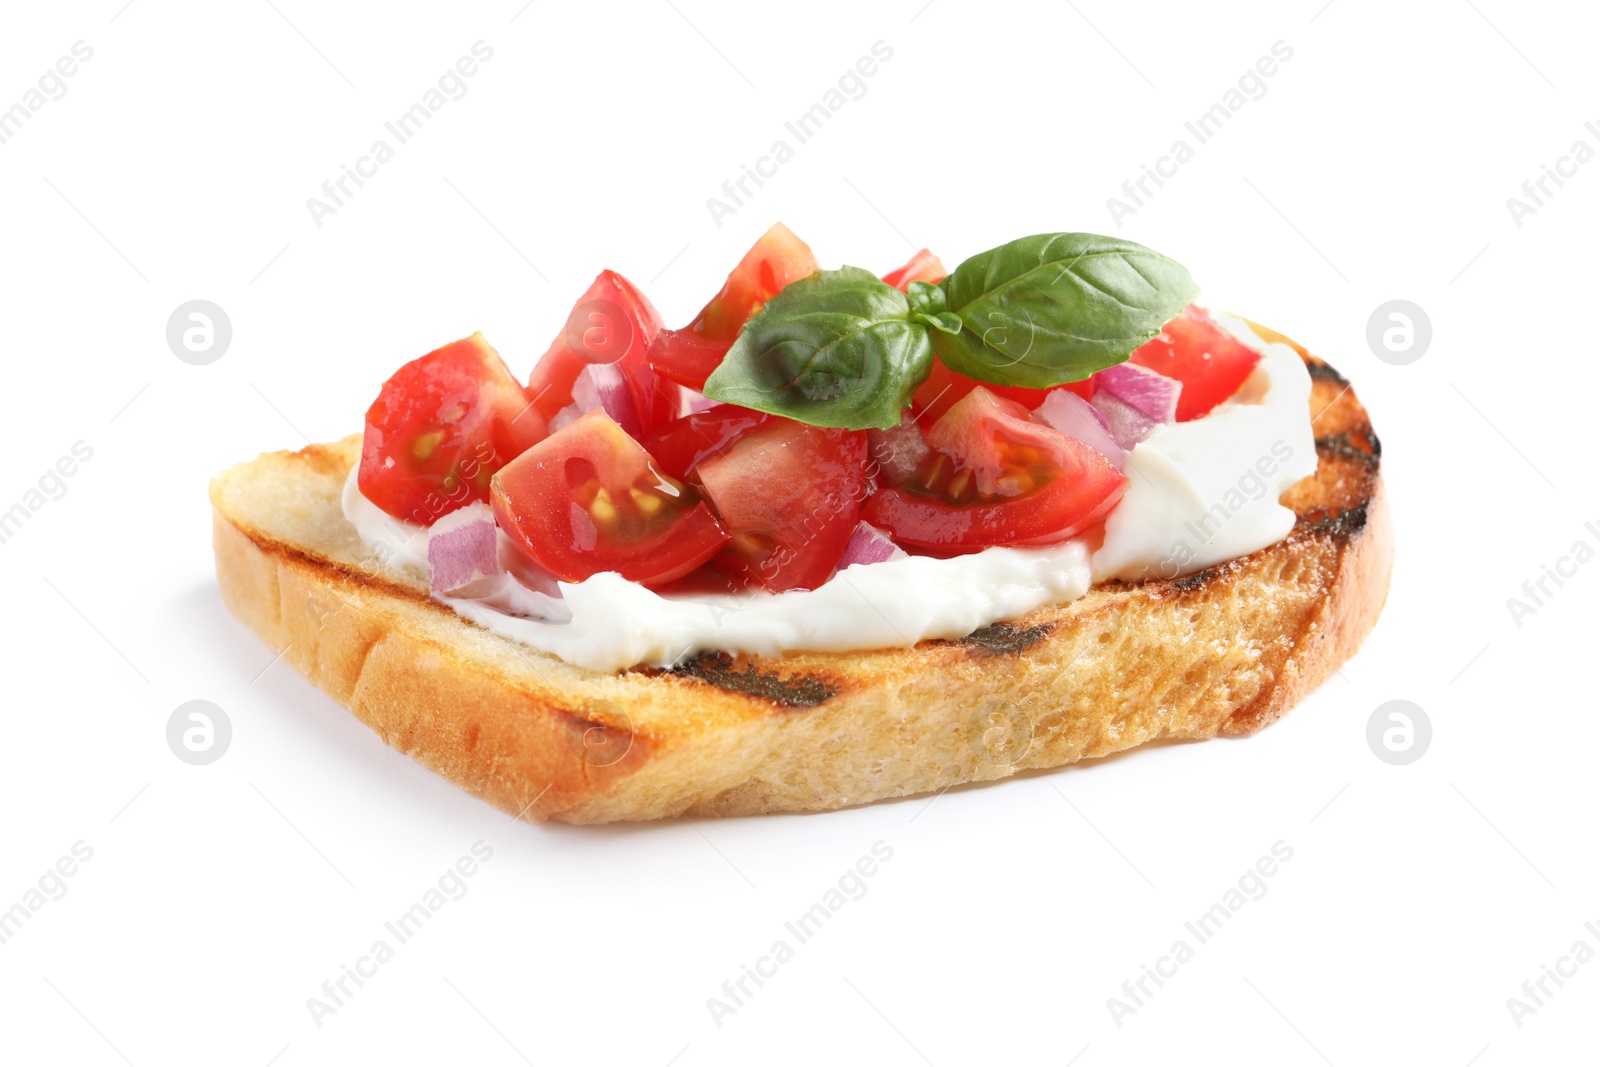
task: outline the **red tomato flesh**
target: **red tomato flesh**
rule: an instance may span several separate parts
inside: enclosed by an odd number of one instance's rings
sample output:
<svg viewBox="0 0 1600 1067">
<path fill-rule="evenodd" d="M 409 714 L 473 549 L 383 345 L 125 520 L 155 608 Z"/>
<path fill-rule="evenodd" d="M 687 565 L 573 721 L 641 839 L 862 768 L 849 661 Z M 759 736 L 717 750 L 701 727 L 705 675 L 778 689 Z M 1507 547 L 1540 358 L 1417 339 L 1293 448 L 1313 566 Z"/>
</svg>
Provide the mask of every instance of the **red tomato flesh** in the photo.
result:
<svg viewBox="0 0 1600 1067">
<path fill-rule="evenodd" d="M 574 583 L 606 570 L 650 587 L 673 581 L 711 559 L 728 542 L 728 534 L 695 488 L 661 474 L 648 453 L 601 410 L 583 416 L 531 448 L 494 475 L 490 496 L 497 522 L 539 566 L 558 579 Z"/>
<path fill-rule="evenodd" d="M 730 404 L 719 404 L 705 411 L 683 416 L 648 436 L 641 442 L 663 472 L 681 480 L 689 479 L 701 461 L 724 452 L 736 441 L 766 425 L 775 416 Z"/>
<path fill-rule="evenodd" d="M 1031 418 L 1025 408 L 978 386 L 950 409 L 927 433 L 927 443 L 933 450 L 910 479 L 894 487 L 882 489 L 867 501 L 861 518 L 889 532 L 895 541 L 943 552 L 971 552 L 991 545 L 1046 544 L 1064 540 L 1101 520 L 1122 496 L 1128 482 L 1097 450 Z"/>
<path fill-rule="evenodd" d="M 649 364 L 646 354 L 663 327 L 659 313 L 639 289 L 619 273 L 603 270 L 573 308 L 563 328 L 536 365 L 529 382 L 528 394 L 547 422 L 573 402 L 573 389 L 580 375 L 590 366 L 620 374 L 625 382 L 639 432 L 645 433 L 673 419 L 679 414 L 681 391 L 675 383 L 660 378 Z"/>
<path fill-rule="evenodd" d="M 904 292 L 908 290 L 909 284 L 913 281 L 936 283 L 943 279 L 948 273 L 939 258 L 924 248 L 917 252 L 907 263 L 883 276 L 881 281 Z"/>
<path fill-rule="evenodd" d="M 1200 418 L 1237 392 L 1259 361 L 1260 355 L 1215 323 L 1204 309 L 1191 304 L 1184 312 L 1166 324 L 1159 335 L 1132 354 L 1130 361 L 1183 383 L 1176 412 L 1176 421 L 1183 422 Z"/>
<path fill-rule="evenodd" d="M 405 364 L 387 380 L 366 414 L 358 484 L 362 494 L 390 515 L 425 526 L 468 502 L 487 500 L 491 475 L 546 435 L 546 418 L 528 403 L 524 391 L 480 332 Z"/>
<path fill-rule="evenodd" d="M 954 405 L 980 386 L 997 396 L 1016 402 L 1031 411 L 1043 403 L 1051 389 L 1035 389 L 1018 386 L 1005 386 L 977 381 L 953 371 L 935 358 L 930 376 L 914 391 L 912 404 L 921 426 L 930 427 L 944 416 Z M 1086 399 L 1091 398 L 1092 392 L 1089 379 L 1052 388 L 1066 388 Z"/>
<path fill-rule="evenodd" d="M 738 336 L 745 322 L 783 287 L 820 269 L 810 248 L 780 222 L 771 227 L 742 258 L 719 291 L 688 326 L 678 330 L 663 330 L 650 348 L 649 359 L 658 374 L 699 391 Z"/>
<path fill-rule="evenodd" d="M 909 408 L 902 412 L 900 426 L 888 430 L 868 429 L 868 446 L 873 465 L 873 475 L 880 485 L 897 485 L 914 475 L 930 451 L 916 418 Z"/>
<path fill-rule="evenodd" d="M 830 577 L 858 522 L 861 501 L 866 495 L 867 444 L 864 432 L 817 428 L 774 416 L 766 424 L 740 438 L 724 452 L 701 460 L 696 472 L 732 537 L 717 562 L 754 585 L 774 592 L 816 588 Z"/>
</svg>

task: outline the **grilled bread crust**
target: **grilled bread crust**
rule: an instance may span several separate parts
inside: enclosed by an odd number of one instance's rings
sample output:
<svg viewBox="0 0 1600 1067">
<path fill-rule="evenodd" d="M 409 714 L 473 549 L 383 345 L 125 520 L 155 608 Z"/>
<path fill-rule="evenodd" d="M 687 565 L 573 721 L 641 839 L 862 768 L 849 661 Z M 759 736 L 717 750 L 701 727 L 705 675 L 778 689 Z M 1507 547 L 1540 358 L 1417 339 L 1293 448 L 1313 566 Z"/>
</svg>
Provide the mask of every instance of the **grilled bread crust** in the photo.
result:
<svg viewBox="0 0 1600 1067">
<path fill-rule="evenodd" d="M 265 455 L 221 473 L 211 484 L 217 577 L 225 605 L 275 651 L 397 748 L 479 797 L 526 820 L 583 823 L 833 809 L 1099 757 L 1156 740 L 1249 734 L 1279 717 L 1356 651 L 1384 605 L 1392 563 L 1392 538 L 1380 473 L 1380 446 L 1363 407 L 1339 373 L 1295 345 L 1314 377 L 1310 408 L 1319 460 L 1317 472 L 1281 497 L 1298 519 L 1287 539 L 1250 555 L 1178 579 L 1105 583 L 1074 602 L 981 629 L 960 640 L 925 640 L 914 647 L 849 653 L 795 652 L 773 657 L 707 653 L 674 669 L 638 668 L 611 675 L 584 670 L 484 630 L 431 600 L 423 583 L 372 559 L 343 515 L 339 499 L 361 438 Z"/>
</svg>

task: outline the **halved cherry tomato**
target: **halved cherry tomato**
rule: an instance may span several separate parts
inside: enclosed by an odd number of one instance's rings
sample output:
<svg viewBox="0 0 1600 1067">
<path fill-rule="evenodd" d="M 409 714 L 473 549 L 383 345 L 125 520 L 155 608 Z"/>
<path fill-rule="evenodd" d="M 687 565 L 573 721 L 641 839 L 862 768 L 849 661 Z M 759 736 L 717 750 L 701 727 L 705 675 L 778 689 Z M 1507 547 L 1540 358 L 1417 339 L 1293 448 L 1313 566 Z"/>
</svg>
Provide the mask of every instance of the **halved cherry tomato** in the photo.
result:
<svg viewBox="0 0 1600 1067">
<path fill-rule="evenodd" d="M 602 411 L 593 411 L 550 436 L 495 473 L 490 498 L 497 522 L 540 567 L 562 581 L 576 582 L 608 570 L 647 586 L 665 584 L 691 571 L 713 557 L 729 539 L 720 521 L 694 488 L 660 473 L 647 452 Z"/>
<path fill-rule="evenodd" d="M 625 429 L 645 433 L 671 420 L 679 414 L 681 391 L 675 383 L 660 378 L 647 361 L 647 352 L 662 329 L 662 319 L 652 304 L 629 280 L 613 271 L 602 271 L 572 309 L 563 328 L 536 365 L 529 382 L 528 394 L 548 422 L 572 402 L 575 383 L 587 368 L 623 380 L 632 408 L 632 418 L 624 418 Z"/>
<path fill-rule="evenodd" d="M 1261 355 L 1215 323 L 1204 309 L 1192 304 L 1167 324 L 1156 338 L 1133 352 L 1130 361 L 1182 382 L 1175 420 L 1182 422 L 1199 418 L 1236 393 L 1257 365 Z"/>
<path fill-rule="evenodd" d="M 541 413 L 529 405 L 520 385 L 480 332 L 407 363 L 388 379 L 366 414 L 358 485 L 363 495 L 392 516 L 425 526 L 468 502 L 487 500 L 491 474 L 545 436 L 547 423 Z"/>
<path fill-rule="evenodd" d="M 727 451 L 701 460 L 696 472 L 732 537 L 717 561 L 754 584 L 774 592 L 816 588 L 830 577 L 858 522 L 861 501 L 866 495 L 866 436 L 863 432 L 816 428 L 775 416 L 767 424 L 736 441 Z"/>
<path fill-rule="evenodd" d="M 867 501 L 861 517 L 888 532 L 898 541 L 944 552 L 971 552 L 991 545 L 1048 544 L 1066 539 L 1104 518 L 1126 490 L 1126 479 L 1101 453 L 1053 428 L 1031 420 L 1022 405 L 1000 398 L 981 386 L 968 393 L 927 434 L 927 444 L 934 450 L 910 479 L 895 487 L 881 489 Z"/>
<path fill-rule="evenodd" d="M 647 437 L 641 442 L 663 472 L 681 480 L 687 480 L 701 461 L 724 452 L 737 440 L 763 427 L 776 416 L 729 404 L 718 404 L 704 411 L 680 417 Z"/>
<path fill-rule="evenodd" d="M 904 292 L 912 281 L 922 281 L 935 284 L 948 274 L 939 258 L 925 248 L 918 251 L 907 263 L 883 276 L 881 281 Z"/>
<path fill-rule="evenodd" d="M 949 409 L 980 385 L 996 395 L 1020 404 L 1031 411 L 1041 405 L 1051 390 L 1002 385 L 980 382 L 953 371 L 935 358 L 929 377 L 914 391 L 912 403 L 922 427 L 930 427 L 942 418 Z M 1053 388 L 1066 388 L 1088 400 L 1092 396 L 1089 379 Z"/>
<path fill-rule="evenodd" d="M 686 328 L 661 331 L 649 353 L 650 362 L 659 374 L 694 389 L 703 389 L 706 380 L 736 339 L 745 322 L 783 287 L 820 269 L 810 248 L 781 223 L 774 224 L 741 259 L 721 289 Z"/>
</svg>

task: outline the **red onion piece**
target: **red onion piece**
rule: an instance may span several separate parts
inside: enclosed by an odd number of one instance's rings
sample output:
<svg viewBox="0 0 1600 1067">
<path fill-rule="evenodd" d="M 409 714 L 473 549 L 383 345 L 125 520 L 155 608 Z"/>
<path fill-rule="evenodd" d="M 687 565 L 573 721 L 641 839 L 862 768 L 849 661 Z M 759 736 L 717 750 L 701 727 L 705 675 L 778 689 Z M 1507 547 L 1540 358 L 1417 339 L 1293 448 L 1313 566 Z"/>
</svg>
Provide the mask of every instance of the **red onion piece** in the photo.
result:
<svg viewBox="0 0 1600 1067">
<path fill-rule="evenodd" d="M 683 389 L 684 401 L 682 411 L 683 415 L 693 414 L 705 411 L 716 406 L 721 402 L 713 400 L 685 387 Z"/>
<path fill-rule="evenodd" d="M 1138 409 L 1103 390 L 1096 390 L 1092 403 L 1106 421 L 1109 434 L 1119 447 L 1130 452 L 1138 442 L 1160 423 Z"/>
<path fill-rule="evenodd" d="M 642 435 L 642 427 L 633 398 L 623 371 L 615 364 L 588 364 L 580 374 L 573 387 L 573 401 L 583 414 L 601 408 L 630 435 L 636 438 Z"/>
<path fill-rule="evenodd" d="M 863 521 L 858 523 L 837 565 L 838 570 L 857 564 L 872 564 L 906 557 L 906 553 L 901 549 L 883 532 Z"/>
<path fill-rule="evenodd" d="M 1183 383 L 1139 365 L 1125 362 L 1098 372 L 1092 378 L 1095 393 L 1103 391 L 1136 410 L 1155 423 L 1175 422 L 1178 401 Z"/>
<path fill-rule="evenodd" d="M 1127 453 L 1112 435 L 1106 418 L 1093 404 L 1067 389 L 1055 389 L 1050 392 L 1034 413 L 1035 418 L 1099 451 L 1119 470 L 1123 465 Z"/>
<path fill-rule="evenodd" d="M 893 486 L 902 483 L 912 475 L 931 450 L 911 413 L 907 410 L 902 412 L 901 425 L 890 430 L 868 429 L 869 454 L 877 466 L 880 480 L 886 485 Z"/>
<path fill-rule="evenodd" d="M 430 590 L 437 593 L 452 594 L 465 590 L 474 583 L 499 574 L 501 569 L 498 561 L 497 530 L 490 506 L 481 502 L 468 505 L 442 517 L 429 529 L 427 550 L 430 569 Z"/>
</svg>

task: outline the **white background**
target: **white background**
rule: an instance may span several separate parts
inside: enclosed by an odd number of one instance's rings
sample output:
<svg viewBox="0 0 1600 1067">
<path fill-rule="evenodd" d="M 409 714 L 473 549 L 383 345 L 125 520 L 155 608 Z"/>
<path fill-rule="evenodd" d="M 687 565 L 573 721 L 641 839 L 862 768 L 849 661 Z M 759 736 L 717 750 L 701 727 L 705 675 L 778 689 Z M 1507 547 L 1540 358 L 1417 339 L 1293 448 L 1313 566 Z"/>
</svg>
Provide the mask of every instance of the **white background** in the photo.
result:
<svg viewBox="0 0 1600 1067">
<path fill-rule="evenodd" d="M 1506 601 L 1600 522 L 1593 472 L 1597 161 L 1516 226 L 1505 202 L 1600 119 L 1592 12 L 1575 3 L 1317 1 L 1198 4 L 817 3 L 777 7 L 689 0 L 610 7 L 521 0 L 443 5 L 100 0 L 9 8 L 0 17 L 0 108 L 15 102 L 79 39 L 94 55 L 0 152 L 6 444 L 0 451 L 0 511 L 16 503 L 77 440 L 94 455 L 1 551 L 7 685 L 0 908 L 11 906 L 80 839 L 94 855 L 0 952 L 0 1059 L 81 1064 L 732 1063 L 1522 1063 L 1592 1059 L 1600 963 L 1586 964 L 1518 1028 L 1505 1002 L 1600 920 L 1600 871 L 1593 844 L 1595 562 L 1516 625 Z M 1056 773 L 832 814 L 588 829 L 517 824 L 392 751 L 225 614 L 211 572 L 208 477 L 258 452 L 351 433 L 382 379 L 404 360 L 480 328 L 523 375 L 595 272 L 611 266 L 643 284 L 672 324 L 688 320 L 756 235 L 780 219 L 826 263 L 892 268 L 925 243 L 951 263 L 1010 238 L 1046 230 L 1115 231 L 1188 264 L 1212 302 L 1288 331 L 1349 375 L 1381 434 L 1400 550 L 1388 609 L 1361 654 L 1281 722 L 1252 739 L 1160 747 Z M 305 204 L 481 38 L 495 54 L 426 128 L 319 229 Z M 494 850 L 469 887 L 319 1028 L 306 1005 L 480 839 Z M 1294 57 L 1120 230 L 1105 203 L 1281 39 Z M 881 39 L 894 57 L 720 229 L 704 204 Z M 1294 854 L 1214 940 L 1118 1027 L 1106 1003 L 1281 839 Z M 706 1005 L 880 840 L 894 850 L 867 888 L 719 1028 Z M 218 302 L 233 321 L 232 347 L 209 367 L 180 363 L 163 336 L 171 310 L 194 297 Z M 1364 339 L 1372 309 L 1393 297 L 1415 301 L 1432 317 L 1432 347 L 1407 367 L 1378 361 Z M 1433 722 L 1432 747 L 1409 767 L 1380 763 L 1365 742 L 1368 716 L 1389 699 L 1414 700 Z M 235 736 L 220 762 L 191 768 L 166 748 L 167 716 L 196 697 L 224 707 Z"/>
</svg>

